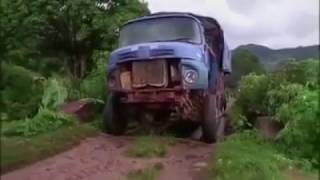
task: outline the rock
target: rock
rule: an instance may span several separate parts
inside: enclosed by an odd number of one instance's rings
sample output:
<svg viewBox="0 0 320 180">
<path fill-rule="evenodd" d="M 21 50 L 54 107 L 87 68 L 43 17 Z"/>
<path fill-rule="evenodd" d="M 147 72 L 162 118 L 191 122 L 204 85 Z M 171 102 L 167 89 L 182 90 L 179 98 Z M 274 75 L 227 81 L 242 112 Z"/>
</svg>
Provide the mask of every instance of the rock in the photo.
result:
<svg viewBox="0 0 320 180">
<path fill-rule="evenodd" d="M 267 116 L 261 116 L 257 118 L 254 125 L 259 131 L 260 134 L 264 137 L 268 139 L 275 139 L 278 137 L 279 133 L 283 128 L 283 125 L 280 123 L 273 120 L 272 119 L 271 117 Z"/>
<path fill-rule="evenodd" d="M 208 166 L 209 165 L 205 162 L 196 162 L 198 163 L 194 163 L 193 166 L 197 168 L 204 168 Z"/>
<path fill-rule="evenodd" d="M 80 100 L 69 102 L 63 105 L 60 109 L 64 113 L 73 115 L 82 121 L 88 122 L 93 120 L 95 115 L 95 111 L 98 109 L 99 103 L 98 103 L 95 101 L 88 99 L 82 99 Z"/>
</svg>

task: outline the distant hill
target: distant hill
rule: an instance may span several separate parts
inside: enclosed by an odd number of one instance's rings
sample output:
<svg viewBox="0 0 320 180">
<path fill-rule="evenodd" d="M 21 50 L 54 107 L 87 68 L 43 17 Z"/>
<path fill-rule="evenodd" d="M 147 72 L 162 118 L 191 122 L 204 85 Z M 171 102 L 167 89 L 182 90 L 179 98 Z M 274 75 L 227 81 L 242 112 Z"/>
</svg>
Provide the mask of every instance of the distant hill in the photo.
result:
<svg viewBox="0 0 320 180">
<path fill-rule="evenodd" d="M 258 57 L 260 62 L 264 65 L 266 69 L 271 69 L 276 65 L 279 63 L 283 63 L 292 59 L 301 60 L 311 58 L 319 58 L 319 45 L 306 46 L 293 48 L 276 49 L 272 49 L 265 46 L 253 44 L 249 44 L 247 45 L 242 45 L 233 50 L 233 52 L 238 50 L 241 49 L 246 49 L 250 51 Z"/>
</svg>

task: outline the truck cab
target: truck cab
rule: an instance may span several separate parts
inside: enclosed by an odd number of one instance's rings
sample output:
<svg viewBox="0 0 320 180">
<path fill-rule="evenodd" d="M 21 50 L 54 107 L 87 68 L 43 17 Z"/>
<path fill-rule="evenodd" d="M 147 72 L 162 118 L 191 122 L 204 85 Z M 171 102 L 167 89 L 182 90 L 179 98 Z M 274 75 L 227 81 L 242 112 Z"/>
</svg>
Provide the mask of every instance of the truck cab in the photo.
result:
<svg viewBox="0 0 320 180">
<path fill-rule="evenodd" d="M 202 126 L 203 138 L 206 142 L 213 142 L 222 136 L 225 122 L 222 122 L 225 107 L 224 86 L 224 75 L 231 72 L 231 55 L 223 36 L 223 32 L 219 24 L 215 19 L 187 13 L 164 12 L 150 15 L 129 21 L 121 27 L 119 39 L 119 47 L 111 53 L 107 69 L 107 85 L 109 93 L 105 110 L 104 124 L 108 132 L 116 135 L 125 133 L 128 122 L 132 119 L 139 119 L 139 115 L 147 112 L 154 116 L 153 120 L 164 124 L 174 113 L 177 120 L 197 122 Z"/>
</svg>

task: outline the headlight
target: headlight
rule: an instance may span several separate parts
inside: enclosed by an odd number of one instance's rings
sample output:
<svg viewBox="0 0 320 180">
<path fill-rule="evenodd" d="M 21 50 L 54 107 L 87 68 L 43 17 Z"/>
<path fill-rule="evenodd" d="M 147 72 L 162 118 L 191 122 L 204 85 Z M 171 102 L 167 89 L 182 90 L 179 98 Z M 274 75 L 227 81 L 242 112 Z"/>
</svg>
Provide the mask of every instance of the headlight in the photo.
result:
<svg viewBox="0 0 320 180">
<path fill-rule="evenodd" d="M 198 75 L 197 71 L 190 69 L 189 69 L 185 71 L 184 74 L 184 81 L 190 84 L 194 83 L 198 78 Z"/>
</svg>

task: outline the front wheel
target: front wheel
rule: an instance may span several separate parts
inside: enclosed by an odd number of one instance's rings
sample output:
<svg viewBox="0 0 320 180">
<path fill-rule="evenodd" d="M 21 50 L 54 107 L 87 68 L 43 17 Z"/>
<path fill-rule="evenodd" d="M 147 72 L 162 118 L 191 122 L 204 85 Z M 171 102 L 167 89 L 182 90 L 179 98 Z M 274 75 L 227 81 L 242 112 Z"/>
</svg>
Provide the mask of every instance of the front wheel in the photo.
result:
<svg viewBox="0 0 320 180">
<path fill-rule="evenodd" d="M 218 104 L 219 102 L 216 95 L 209 95 L 205 98 L 204 107 L 204 115 L 202 123 L 203 136 L 203 140 L 208 143 L 212 143 L 220 140 L 223 139 L 224 135 L 225 135 L 226 121 L 223 114 L 223 109 L 219 108 L 222 107 Z"/>
<path fill-rule="evenodd" d="M 108 97 L 107 102 L 105 108 L 103 122 L 104 128 L 106 132 L 115 135 L 121 135 L 125 133 L 126 131 L 127 125 L 128 123 L 125 112 L 126 108 L 124 104 L 121 104 L 120 100 L 120 96 L 116 95 L 117 94 L 113 94 Z"/>
</svg>

